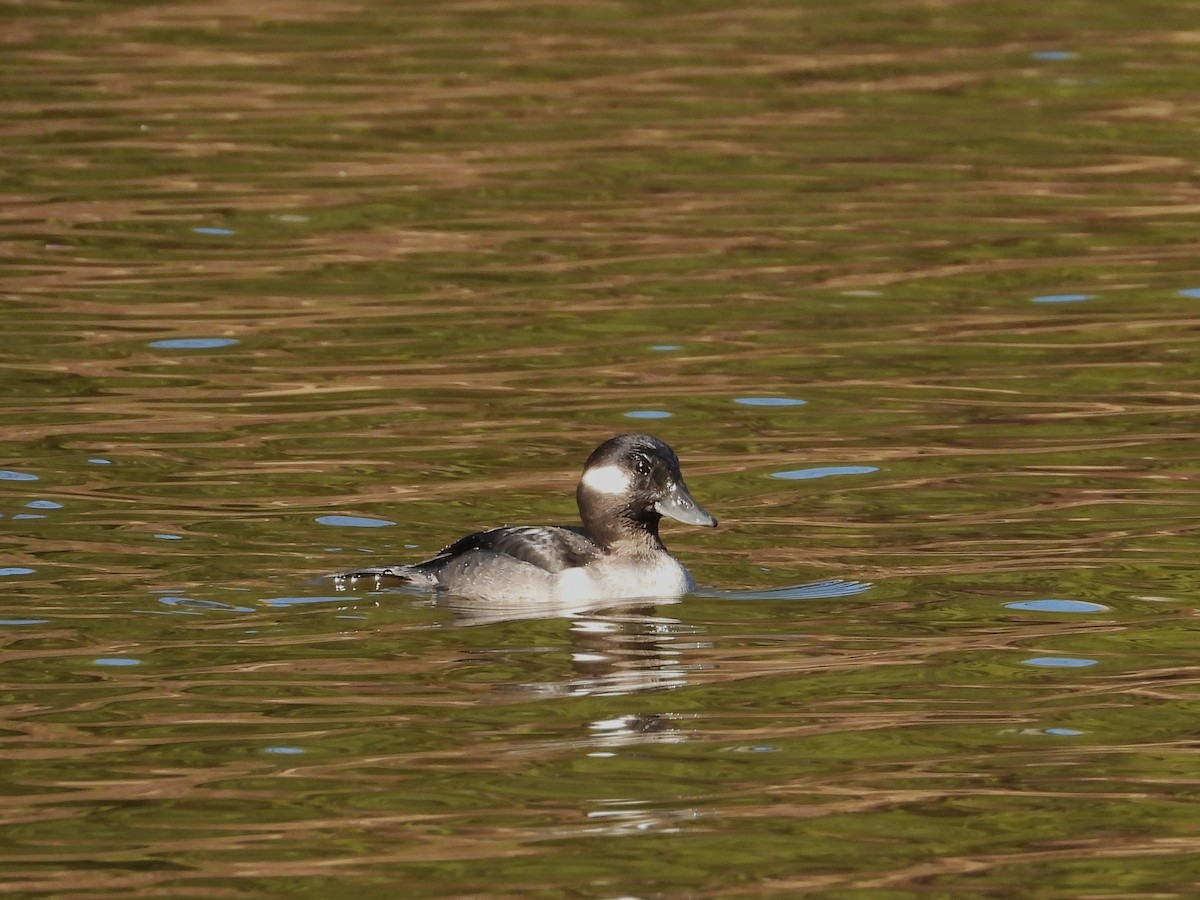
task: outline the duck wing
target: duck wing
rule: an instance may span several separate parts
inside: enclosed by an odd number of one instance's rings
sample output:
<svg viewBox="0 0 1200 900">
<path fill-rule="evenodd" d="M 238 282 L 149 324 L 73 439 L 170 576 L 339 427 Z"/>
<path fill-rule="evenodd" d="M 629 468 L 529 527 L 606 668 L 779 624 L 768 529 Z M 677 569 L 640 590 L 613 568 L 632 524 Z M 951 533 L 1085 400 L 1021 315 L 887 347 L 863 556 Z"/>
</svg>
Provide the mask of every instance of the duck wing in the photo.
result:
<svg viewBox="0 0 1200 900">
<path fill-rule="evenodd" d="M 599 550 L 581 528 L 546 526 L 506 526 L 466 536 L 445 548 L 432 558 L 410 568 L 433 575 L 449 560 L 474 551 L 481 551 L 511 558 L 534 566 L 546 572 L 557 573 L 569 568 L 585 565 L 599 556 Z"/>
</svg>

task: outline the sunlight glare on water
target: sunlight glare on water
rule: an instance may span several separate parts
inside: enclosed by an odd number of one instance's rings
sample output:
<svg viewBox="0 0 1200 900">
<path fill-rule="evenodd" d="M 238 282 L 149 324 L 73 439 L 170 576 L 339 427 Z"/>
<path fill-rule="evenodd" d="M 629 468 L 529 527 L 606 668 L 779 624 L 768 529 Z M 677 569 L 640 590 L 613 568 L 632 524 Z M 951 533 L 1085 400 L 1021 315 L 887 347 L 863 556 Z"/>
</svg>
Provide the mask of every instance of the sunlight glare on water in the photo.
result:
<svg viewBox="0 0 1200 900">
<path fill-rule="evenodd" d="M 32 0 L 6 21 L 0 222 L 6 274 L 0 333 L 0 641 L 3 888 L 19 896 L 608 897 L 820 896 L 1194 897 L 1199 879 L 1196 574 L 1200 318 L 1196 232 L 1195 10 L 1188 4 L 791 3 L 522 3 L 57 4 Z M 624 430 L 656 434 L 677 450 L 689 488 L 720 528 L 663 522 L 662 537 L 700 585 L 693 595 L 656 603 L 488 603 L 328 573 L 426 558 L 466 533 L 506 523 L 576 523 L 574 489 L 585 458 L 602 439 Z"/>
</svg>

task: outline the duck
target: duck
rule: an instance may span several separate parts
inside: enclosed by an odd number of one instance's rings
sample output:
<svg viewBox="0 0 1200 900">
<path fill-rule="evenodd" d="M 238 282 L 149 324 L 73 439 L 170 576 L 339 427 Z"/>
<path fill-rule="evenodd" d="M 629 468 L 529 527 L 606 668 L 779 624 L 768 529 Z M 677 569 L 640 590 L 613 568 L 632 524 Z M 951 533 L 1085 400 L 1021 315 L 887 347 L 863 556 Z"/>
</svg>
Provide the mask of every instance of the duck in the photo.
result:
<svg viewBox="0 0 1200 900">
<path fill-rule="evenodd" d="M 676 599 L 697 589 L 688 569 L 667 551 L 659 533 L 662 518 L 700 527 L 717 527 L 717 519 L 695 501 L 684 480 L 676 452 L 664 441 L 646 434 L 619 434 L 604 441 L 587 457 L 575 494 L 582 526 L 507 525 L 467 535 L 422 562 L 353 569 L 332 575 L 342 590 L 362 579 L 386 580 L 462 598 L 503 603 L 542 602 L 572 604 L 607 600 Z"/>
</svg>

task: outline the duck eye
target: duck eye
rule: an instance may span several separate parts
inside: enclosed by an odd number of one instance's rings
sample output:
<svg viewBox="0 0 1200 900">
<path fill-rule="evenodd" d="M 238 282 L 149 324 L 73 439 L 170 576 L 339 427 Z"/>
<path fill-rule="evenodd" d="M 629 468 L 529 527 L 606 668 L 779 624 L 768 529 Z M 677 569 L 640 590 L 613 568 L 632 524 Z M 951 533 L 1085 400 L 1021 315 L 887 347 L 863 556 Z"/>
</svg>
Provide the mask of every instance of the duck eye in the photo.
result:
<svg viewBox="0 0 1200 900">
<path fill-rule="evenodd" d="M 648 476 L 652 470 L 652 465 L 648 457 L 640 453 L 634 455 L 634 464 L 636 472 L 642 476 Z"/>
</svg>

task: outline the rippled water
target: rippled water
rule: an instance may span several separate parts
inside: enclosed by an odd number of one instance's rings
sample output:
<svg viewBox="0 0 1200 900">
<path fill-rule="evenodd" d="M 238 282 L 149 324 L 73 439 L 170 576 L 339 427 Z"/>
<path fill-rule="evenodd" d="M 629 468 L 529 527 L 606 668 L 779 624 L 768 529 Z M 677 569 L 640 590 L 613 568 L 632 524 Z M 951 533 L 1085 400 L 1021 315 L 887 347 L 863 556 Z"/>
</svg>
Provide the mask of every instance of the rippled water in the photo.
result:
<svg viewBox="0 0 1200 900">
<path fill-rule="evenodd" d="M 1200 877 L 1196 556 L 1200 314 L 1194 9 L 1178 4 L 675 3 L 197 4 L 22 4 L 4 28 L 0 237 L 5 265 L 0 341 L 0 710 L 0 887 L 30 896 L 687 896 L 1195 896 Z M 491 608 L 360 585 L 341 593 L 322 574 L 351 566 L 418 559 L 468 530 L 505 522 L 571 522 L 577 470 L 599 439 L 623 430 L 653 431 L 678 449 L 693 494 L 722 521 L 715 532 L 670 525 L 665 538 L 703 587 L 680 602 L 577 609 Z"/>
</svg>

